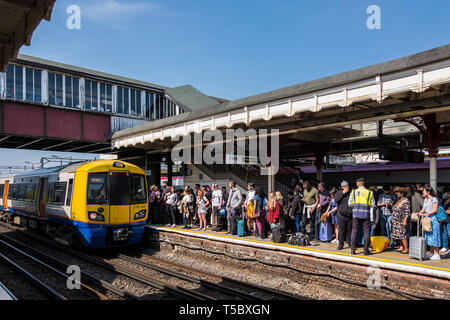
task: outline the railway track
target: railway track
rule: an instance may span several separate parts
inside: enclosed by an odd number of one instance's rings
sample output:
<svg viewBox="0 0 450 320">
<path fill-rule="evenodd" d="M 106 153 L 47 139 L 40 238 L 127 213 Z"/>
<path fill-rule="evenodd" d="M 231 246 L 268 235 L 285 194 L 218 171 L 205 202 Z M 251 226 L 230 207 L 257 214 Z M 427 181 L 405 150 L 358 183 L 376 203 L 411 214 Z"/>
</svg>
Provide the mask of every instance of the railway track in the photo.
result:
<svg viewBox="0 0 450 320">
<path fill-rule="evenodd" d="M 30 247 L 24 250 L 24 245 L 17 245 L 18 242 L 5 235 L 1 235 L 0 239 L 0 243 L 3 253 L 0 253 L 0 260 L 8 265 L 9 267 L 18 272 L 33 283 L 49 296 L 49 298 L 59 300 L 68 300 L 70 297 L 78 299 L 84 299 L 107 300 L 106 296 L 86 284 L 82 281 L 78 282 L 81 290 L 71 290 L 66 286 L 70 276 L 47 262 L 37 257 L 36 250 Z"/>
<path fill-rule="evenodd" d="M 190 289 L 181 287 L 151 276 L 147 274 L 119 264 L 114 262 L 104 261 L 103 259 L 66 247 L 36 234 L 24 231 L 23 228 L 17 227 L 0 221 L 0 226 L 19 232 L 27 237 L 45 244 L 70 255 L 104 268 L 118 275 L 121 275 L 157 289 L 167 292 L 170 295 L 192 300 L 215 300 L 215 298 Z M 58 261 L 46 253 L 35 249 L 25 243 L 4 234 L 0 234 L 0 241 L 5 238 L 16 245 L 31 251 L 40 256 L 55 263 Z M 104 281 L 97 279 L 91 275 L 83 271 L 82 275 L 101 285 L 106 289 L 111 290 L 117 290 L 112 285 Z M 122 296 L 131 299 L 138 299 L 138 298 L 126 292 L 122 292 Z M 67 267 L 66 263 L 63 267 Z"/>
<path fill-rule="evenodd" d="M 139 259 L 123 254 L 118 254 L 118 258 L 125 260 L 142 267 L 148 268 L 155 271 L 191 282 L 207 288 L 225 293 L 234 299 L 253 300 L 304 300 L 305 298 L 295 295 L 260 286 L 255 285 L 215 274 L 210 273 L 182 265 L 169 262 L 144 254 L 145 259 Z M 214 279 L 214 282 L 202 279 L 205 278 Z"/>
<path fill-rule="evenodd" d="M 0 226 L 19 231 L 26 236 L 88 262 L 152 287 L 165 291 L 170 295 L 185 299 L 204 300 L 232 299 L 247 300 L 298 299 L 304 299 L 301 297 L 271 289 L 242 282 L 180 265 L 169 267 L 162 267 L 161 264 L 168 263 L 145 254 L 146 261 L 122 254 L 112 259 L 84 253 L 64 246 L 38 235 L 25 231 L 21 228 L 0 222 Z M 29 251 L 51 263 L 58 264 L 60 268 L 67 268 L 67 265 L 47 254 L 8 236 L 0 233 L 0 239 L 6 239 L 18 246 Z M 82 270 L 82 276 L 104 289 L 109 290 L 126 299 L 139 299 L 127 292 L 119 291 L 110 284 Z M 205 275 L 213 281 L 202 279 Z M 174 280 L 184 285 L 173 284 Z"/>
</svg>

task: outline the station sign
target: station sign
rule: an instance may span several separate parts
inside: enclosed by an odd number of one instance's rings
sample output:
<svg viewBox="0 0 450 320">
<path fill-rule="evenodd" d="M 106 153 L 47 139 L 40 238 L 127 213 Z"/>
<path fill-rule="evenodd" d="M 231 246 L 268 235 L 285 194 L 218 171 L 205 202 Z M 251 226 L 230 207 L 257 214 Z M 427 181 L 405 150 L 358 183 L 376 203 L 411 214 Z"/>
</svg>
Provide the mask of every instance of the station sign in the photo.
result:
<svg viewBox="0 0 450 320">
<path fill-rule="evenodd" d="M 258 163 L 258 157 L 251 156 L 237 155 L 232 155 L 226 154 L 225 157 L 225 164 L 232 164 L 251 165 L 257 165 Z"/>
<path fill-rule="evenodd" d="M 356 165 L 356 158 L 351 156 L 341 156 L 331 155 L 327 155 L 326 160 L 327 165 L 346 166 L 351 166 L 355 167 Z"/>
</svg>

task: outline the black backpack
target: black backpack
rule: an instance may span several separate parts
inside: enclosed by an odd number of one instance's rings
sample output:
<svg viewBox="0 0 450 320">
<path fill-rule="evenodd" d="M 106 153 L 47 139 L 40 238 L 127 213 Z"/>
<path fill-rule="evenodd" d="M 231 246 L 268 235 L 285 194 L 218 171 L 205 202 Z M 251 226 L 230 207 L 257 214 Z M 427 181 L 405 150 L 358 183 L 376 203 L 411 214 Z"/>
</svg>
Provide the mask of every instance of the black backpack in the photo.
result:
<svg viewBox="0 0 450 320">
<path fill-rule="evenodd" d="M 301 246 L 306 246 L 310 245 L 310 243 L 308 235 L 305 235 L 300 232 L 297 232 L 297 233 L 290 237 L 288 243 L 292 245 Z"/>
</svg>

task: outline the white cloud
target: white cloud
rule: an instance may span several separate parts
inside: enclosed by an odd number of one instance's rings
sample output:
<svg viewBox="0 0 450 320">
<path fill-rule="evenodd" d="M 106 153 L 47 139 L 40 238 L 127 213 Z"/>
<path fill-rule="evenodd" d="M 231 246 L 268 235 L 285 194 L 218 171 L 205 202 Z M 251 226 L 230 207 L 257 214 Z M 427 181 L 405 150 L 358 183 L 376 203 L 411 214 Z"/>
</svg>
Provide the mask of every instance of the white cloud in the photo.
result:
<svg viewBox="0 0 450 320">
<path fill-rule="evenodd" d="M 91 20 L 100 21 L 108 21 L 113 20 L 115 21 L 129 19 L 142 14 L 147 14 L 151 13 L 158 8 L 158 6 L 148 2 L 140 2 L 112 0 L 96 0 L 94 4 L 87 5 L 81 6 L 82 16 L 87 19 Z"/>
</svg>

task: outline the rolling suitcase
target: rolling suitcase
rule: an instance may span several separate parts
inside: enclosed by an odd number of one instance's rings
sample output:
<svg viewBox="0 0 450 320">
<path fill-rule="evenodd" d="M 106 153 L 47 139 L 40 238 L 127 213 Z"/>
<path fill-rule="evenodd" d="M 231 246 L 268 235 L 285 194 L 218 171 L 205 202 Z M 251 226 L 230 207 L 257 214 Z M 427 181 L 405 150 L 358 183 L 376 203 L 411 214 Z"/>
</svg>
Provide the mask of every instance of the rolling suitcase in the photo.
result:
<svg viewBox="0 0 450 320">
<path fill-rule="evenodd" d="M 418 259 L 421 261 L 425 259 L 426 255 L 426 244 L 425 239 L 423 236 L 423 227 L 422 229 L 422 236 L 415 236 L 409 238 L 409 257 L 412 258 Z M 419 229 L 421 221 L 420 222 L 421 218 L 419 218 L 418 221 L 417 234 L 419 235 Z"/>
<path fill-rule="evenodd" d="M 237 222 L 236 220 L 232 220 L 231 230 L 231 234 L 233 235 L 237 235 Z"/>
<path fill-rule="evenodd" d="M 319 237 L 320 241 L 327 242 L 331 241 L 333 239 L 332 232 L 332 225 L 330 221 L 327 221 L 326 225 L 324 222 L 321 222 L 320 224 L 319 233 Z"/>
<path fill-rule="evenodd" d="M 280 226 L 276 224 L 271 223 L 272 237 L 272 242 L 276 243 L 280 243 L 281 239 L 281 235 Z"/>
<path fill-rule="evenodd" d="M 244 219 L 240 220 L 239 220 L 237 224 L 237 235 L 240 237 L 244 237 Z"/>
<path fill-rule="evenodd" d="M 280 218 L 280 242 L 286 242 L 286 219 L 289 219 L 284 216 Z"/>
</svg>

